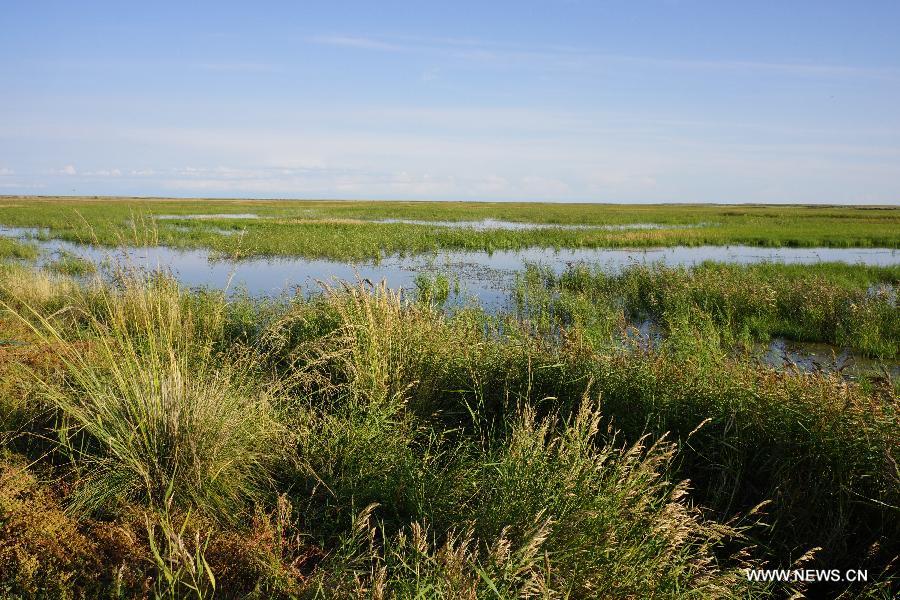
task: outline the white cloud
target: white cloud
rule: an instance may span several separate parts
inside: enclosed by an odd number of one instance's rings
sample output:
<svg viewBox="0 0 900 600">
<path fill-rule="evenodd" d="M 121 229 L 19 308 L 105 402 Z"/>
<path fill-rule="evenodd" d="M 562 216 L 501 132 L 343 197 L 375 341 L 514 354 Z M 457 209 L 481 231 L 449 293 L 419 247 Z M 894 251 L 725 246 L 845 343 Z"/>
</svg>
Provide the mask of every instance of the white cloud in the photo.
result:
<svg viewBox="0 0 900 600">
<path fill-rule="evenodd" d="M 11 169 L 7 168 L 0 168 L 0 176 L 10 176 L 15 174 L 15 171 Z"/>
<path fill-rule="evenodd" d="M 77 175 L 77 171 L 75 167 L 73 167 L 75 166 L 70 164 L 63 167 L 59 172 L 61 174 L 75 176 L 73 175 Z"/>
</svg>

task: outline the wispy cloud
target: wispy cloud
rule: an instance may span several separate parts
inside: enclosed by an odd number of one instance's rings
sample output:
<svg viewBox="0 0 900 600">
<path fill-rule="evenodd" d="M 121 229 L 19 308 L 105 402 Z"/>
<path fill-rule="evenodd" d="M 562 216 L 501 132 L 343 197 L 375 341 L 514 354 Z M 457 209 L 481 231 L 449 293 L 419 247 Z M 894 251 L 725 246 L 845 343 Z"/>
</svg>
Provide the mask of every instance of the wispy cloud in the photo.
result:
<svg viewBox="0 0 900 600">
<path fill-rule="evenodd" d="M 483 65 L 530 66 L 553 67 L 567 69 L 583 69 L 617 63 L 667 69 L 736 71 L 764 71 L 797 75 L 893 78 L 900 78 L 900 69 L 892 67 L 831 64 L 797 61 L 759 61 L 739 58 L 695 59 L 690 57 L 674 58 L 637 55 L 607 54 L 587 48 L 565 46 L 524 46 L 486 41 L 439 38 L 383 38 L 337 35 L 323 35 L 306 38 L 309 43 L 379 51 L 430 54 L 465 60 Z"/>
<path fill-rule="evenodd" d="M 284 71 L 282 66 L 268 63 L 246 62 L 238 61 L 236 62 L 223 62 L 195 63 L 191 66 L 196 69 L 200 70 L 216 72 L 258 73 L 274 73 Z"/>
<path fill-rule="evenodd" d="M 605 55 L 601 57 L 606 60 L 673 68 L 699 70 L 766 71 L 790 74 L 817 76 L 896 77 L 900 76 L 900 70 L 888 67 L 874 67 L 812 63 L 808 62 L 773 62 L 725 59 L 715 60 L 681 59 L 673 59 L 638 56 Z"/>
<path fill-rule="evenodd" d="M 330 196 L 335 194 L 349 198 L 466 198 L 481 199 L 485 197 L 527 199 L 543 198 L 558 199 L 572 193 L 571 185 L 559 179 L 531 176 L 509 178 L 490 174 L 466 177 L 448 174 L 407 170 L 383 171 L 336 169 L 302 170 L 278 169 L 252 169 L 221 167 L 211 168 L 187 167 L 175 170 L 159 182 L 163 187 L 176 193 L 275 195 L 289 197 Z"/>
<path fill-rule="evenodd" d="M 422 82 L 430 82 L 435 81 L 439 79 L 440 73 L 440 68 L 428 68 L 422 72 L 421 77 Z"/>
<path fill-rule="evenodd" d="M 21 192 L 23 190 L 31 190 L 44 189 L 48 186 L 42 183 L 28 182 L 7 182 L 0 182 L 0 188 L 4 189 L 8 189 Z"/>
<path fill-rule="evenodd" d="M 307 38 L 307 41 L 314 44 L 355 48 L 386 51 L 409 51 L 416 50 L 414 46 L 393 43 L 368 37 L 364 37 L 340 35 L 318 35 Z"/>
<path fill-rule="evenodd" d="M 111 58 L 96 59 L 98 58 L 82 59 L 55 58 L 51 59 L 29 61 L 35 68 L 65 71 L 87 71 L 116 72 L 140 70 L 145 71 L 169 71 L 173 69 L 216 72 L 251 73 L 275 73 L 284 71 L 285 67 L 281 64 L 240 60 L 213 60 L 207 61 L 202 59 L 186 60 L 131 60 Z"/>
<path fill-rule="evenodd" d="M 112 169 L 102 169 L 91 171 L 86 171 L 82 174 L 85 176 L 92 177 L 122 177 L 122 170 L 115 168 Z"/>
</svg>

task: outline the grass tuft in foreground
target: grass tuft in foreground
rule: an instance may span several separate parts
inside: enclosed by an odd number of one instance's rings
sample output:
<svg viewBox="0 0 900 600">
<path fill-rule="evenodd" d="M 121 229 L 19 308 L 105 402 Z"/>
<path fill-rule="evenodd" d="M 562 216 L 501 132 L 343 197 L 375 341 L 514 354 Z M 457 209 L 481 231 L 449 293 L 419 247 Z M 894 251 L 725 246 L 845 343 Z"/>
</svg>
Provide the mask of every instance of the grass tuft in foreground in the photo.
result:
<svg viewBox="0 0 900 600">
<path fill-rule="evenodd" d="M 272 461 L 271 448 L 279 432 L 267 394 L 248 376 L 238 360 L 224 362 L 213 355 L 211 343 L 219 319 L 214 312 L 198 322 L 189 301 L 173 282 L 161 279 L 146 283 L 130 278 L 118 289 L 101 287 L 77 296 L 69 314 L 44 315 L 26 303 L 17 309 L 6 307 L 32 328 L 35 343 L 54 347 L 62 363 L 62 381 L 48 381 L 33 373 L 43 385 L 43 401 L 57 411 L 61 449 L 79 476 L 73 504 L 90 512 L 137 500 L 159 508 L 166 502 L 236 519 L 267 483 L 267 464 Z M 80 320 L 75 337 L 66 328 L 67 319 Z"/>
</svg>

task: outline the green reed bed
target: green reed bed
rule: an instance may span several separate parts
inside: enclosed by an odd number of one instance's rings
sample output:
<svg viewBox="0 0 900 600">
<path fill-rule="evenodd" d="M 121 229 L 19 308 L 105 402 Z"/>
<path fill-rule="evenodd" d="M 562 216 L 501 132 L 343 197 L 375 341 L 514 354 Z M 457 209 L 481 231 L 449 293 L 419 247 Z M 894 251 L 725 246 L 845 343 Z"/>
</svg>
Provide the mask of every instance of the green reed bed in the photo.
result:
<svg viewBox="0 0 900 600">
<path fill-rule="evenodd" d="M 39 252 L 37 248 L 32 244 L 4 237 L 0 237 L 0 260 L 5 259 L 21 259 L 30 260 L 36 258 Z"/>
<path fill-rule="evenodd" d="M 447 316 L 427 294 L 412 303 L 384 287 L 352 286 L 333 289 L 311 300 L 226 300 L 220 292 L 187 293 L 165 277 L 145 279 L 124 272 L 111 286 L 8 266 L 0 271 L 0 332 L 22 343 L 0 348 L 0 589 L 14 597 L 465 598 L 589 598 L 780 597 L 794 590 L 747 582 L 742 569 L 763 565 L 849 565 L 872 570 L 866 593 L 888 597 L 896 576 L 884 571 L 898 551 L 896 460 L 900 430 L 895 392 L 889 385 L 864 388 L 834 376 L 780 374 L 731 359 L 700 334 L 653 352 L 593 344 L 584 326 L 567 325 L 552 339 L 509 317 L 492 318 L 472 307 Z"/>
<path fill-rule="evenodd" d="M 786 376 L 731 360 L 721 348 L 698 348 L 705 343 L 701 331 L 687 337 L 694 347 L 667 345 L 660 353 L 598 352 L 584 342 L 579 327 L 566 333 L 562 347 L 550 346 L 512 331 L 499 340 L 486 339 L 476 315 L 463 313 L 425 337 L 414 337 L 423 327 L 403 328 L 387 340 L 417 339 L 417 351 L 396 358 L 392 368 L 381 367 L 380 372 L 396 374 L 383 385 L 395 390 L 409 384 L 408 397 L 423 415 L 437 415 L 449 426 L 471 427 L 477 430 L 503 428 L 520 398 L 537 398 L 540 411 L 576 410 L 586 388 L 599 395 L 604 415 L 632 441 L 644 433 L 659 435 L 669 432 L 686 445 L 679 457 L 681 472 L 696 482 L 695 495 L 725 516 L 733 517 L 768 499 L 772 529 L 759 535 L 775 548 L 773 556 L 797 558 L 804 550 L 820 545 L 831 560 L 855 559 L 855 551 L 892 540 L 891 523 L 900 499 L 890 461 L 897 451 L 896 393 L 887 381 L 871 392 L 829 376 Z M 373 351 L 369 345 L 365 356 L 391 356 L 386 339 Z M 330 382 L 344 378 L 331 372 Z"/>
<path fill-rule="evenodd" d="M 842 264 L 788 265 L 773 263 L 743 266 L 718 263 L 706 263 L 693 268 L 676 268 L 659 265 L 629 267 L 620 273 L 611 274 L 584 266 L 571 267 L 559 276 L 538 267 L 531 267 L 519 281 L 517 295 L 520 308 L 530 319 L 548 329 L 553 323 L 579 324 L 598 340 L 608 340 L 611 334 L 623 321 L 652 319 L 672 337 L 687 327 L 689 334 L 706 326 L 706 339 L 717 338 L 725 345 L 766 341 L 777 336 L 799 341 L 823 342 L 881 359 L 896 359 L 900 353 L 900 314 L 897 291 L 900 281 L 900 268 L 854 266 Z"/>
<path fill-rule="evenodd" d="M 536 247 L 557 248 L 642 247 L 744 244 L 757 246 L 900 247 L 900 209 L 893 207 L 730 206 L 703 205 L 644 205 L 540 204 L 527 203 L 187 200 L 115 198 L 55 198 L 9 197 L 0 208 L 0 225 L 48 228 L 49 236 L 71 241 L 94 241 L 107 246 L 147 241 L 183 248 L 206 248 L 232 255 L 292 255 L 349 260 L 374 259 L 390 254 L 405 254 L 443 250 L 497 251 Z M 645 223 L 660 225 L 662 229 L 641 230 L 565 229 L 480 231 L 426 225 L 372 222 L 387 218 L 433 221 L 465 221 L 491 219 L 529 223 L 612 226 Z M 155 220 L 155 215 L 253 214 L 260 218 L 249 219 Z M 158 231 L 158 240 L 134 239 L 134 222 L 153 224 Z"/>
<path fill-rule="evenodd" d="M 69 253 L 64 253 L 48 264 L 48 268 L 55 272 L 73 276 L 85 276 L 96 272 L 97 266 L 93 263 L 87 260 Z"/>
</svg>

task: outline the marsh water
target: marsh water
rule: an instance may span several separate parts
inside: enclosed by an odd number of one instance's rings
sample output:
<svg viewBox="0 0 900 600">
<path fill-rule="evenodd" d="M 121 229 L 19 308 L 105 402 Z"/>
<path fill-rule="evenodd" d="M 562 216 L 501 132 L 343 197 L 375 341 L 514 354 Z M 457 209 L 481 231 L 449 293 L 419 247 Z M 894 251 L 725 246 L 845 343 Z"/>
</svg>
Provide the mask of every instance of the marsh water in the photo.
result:
<svg viewBox="0 0 900 600">
<path fill-rule="evenodd" d="M 490 311 L 502 308 L 517 274 L 522 272 L 528 264 L 543 265 L 558 274 L 573 265 L 586 264 L 611 272 L 636 264 L 662 263 L 671 266 L 692 266 L 707 261 L 743 264 L 774 262 L 807 264 L 836 261 L 845 263 L 885 266 L 900 264 L 900 251 L 880 248 L 767 248 L 747 246 L 679 246 L 643 249 L 582 248 L 576 249 L 531 248 L 490 252 L 476 251 L 441 251 L 426 255 L 389 256 L 377 261 L 347 261 L 293 257 L 255 257 L 236 260 L 226 259 L 205 249 L 183 250 L 160 246 L 146 247 L 107 248 L 47 238 L 47 232 L 31 228 L 0 227 L 0 235 L 28 239 L 43 250 L 39 263 L 45 264 L 64 254 L 74 255 L 99 264 L 105 261 L 124 263 L 143 268 L 168 270 L 186 286 L 221 288 L 244 292 L 254 296 L 274 296 L 289 292 L 313 293 L 320 288 L 320 282 L 369 280 L 376 283 L 385 281 L 389 287 L 408 290 L 415 287 L 416 276 L 421 273 L 444 273 L 453 281 L 456 301 L 476 300 Z"/>
<path fill-rule="evenodd" d="M 360 223 L 404 224 L 461 229 L 469 229 L 477 231 L 505 230 L 518 231 L 552 229 L 575 230 L 599 230 L 614 231 L 637 230 L 679 229 L 690 229 L 711 226 L 707 223 L 683 224 L 640 223 L 608 224 L 569 224 L 524 222 L 493 219 L 451 221 L 447 220 L 425 220 L 394 218 L 359 220 Z M 253 213 L 211 213 L 207 214 L 173 214 L 155 215 L 153 219 L 162 220 L 261 219 L 269 218 Z"/>
<path fill-rule="evenodd" d="M 440 251 L 429 255 L 392 256 L 376 261 L 353 262 L 295 257 L 257 257 L 238 260 L 224 259 L 206 250 L 183 250 L 166 247 L 131 247 L 112 249 L 48 238 L 47 232 L 31 228 L 0 227 L 0 235 L 30 240 L 43 250 L 37 263 L 44 266 L 66 253 L 100 264 L 125 264 L 149 270 L 165 269 L 186 286 L 225 289 L 229 292 L 268 297 L 297 293 L 307 296 L 321 290 L 322 284 L 363 281 L 374 283 L 385 281 L 390 288 L 415 289 L 417 275 L 443 273 L 452 281 L 450 304 L 457 306 L 474 301 L 492 313 L 510 307 L 510 291 L 516 276 L 529 264 L 540 264 L 558 274 L 573 265 L 587 264 L 612 272 L 634 264 L 662 263 L 671 266 L 692 266 L 709 260 L 737 264 L 768 262 L 803 264 L 826 262 L 887 266 L 900 264 L 900 251 L 880 248 L 768 248 L 745 246 L 711 246 L 634 249 L 585 248 L 577 249 L 528 248 L 522 250 L 486 252 L 462 251 Z M 866 361 L 827 346 L 817 347 L 774 339 L 760 354 L 763 361 L 781 368 L 794 365 L 803 370 L 853 371 L 866 366 Z M 895 363 L 890 369 L 896 373 L 899 369 Z"/>
<path fill-rule="evenodd" d="M 840 373 L 852 379 L 864 373 L 880 373 L 885 370 L 893 378 L 900 378 L 900 362 L 892 361 L 885 363 L 855 355 L 847 349 L 840 349 L 824 343 L 797 342 L 775 337 L 769 344 L 760 346 L 757 350 L 757 358 L 764 363 L 780 369 L 796 369 L 800 371 L 819 371 Z"/>
<path fill-rule="evenodd" d="M 199 220 L 222 219 L 258 219 L 259 215 L 252 213 L 212 213 L 208 214 L 189 214 L 185 215 L 171 214 L 156 215 L 152 218 L 159 220 Z"/>
<path fill-rule="evenodd" d="M 706 227 L 706 223 L 693 224 L 630 223 L 601 225 L 538 223 L 485 219 L 477 221 L 444 221 L 405 219 L 390 218 L 372 221 L 378 223 L 398 223 L 464 229 L 471 229 L 477 231 L 504 230 L 520 231 L 527 230 L 559 229 L 568 230 L 601 230 L 612 231 L 635 230 L 684 229 Z"/>
</svg>

